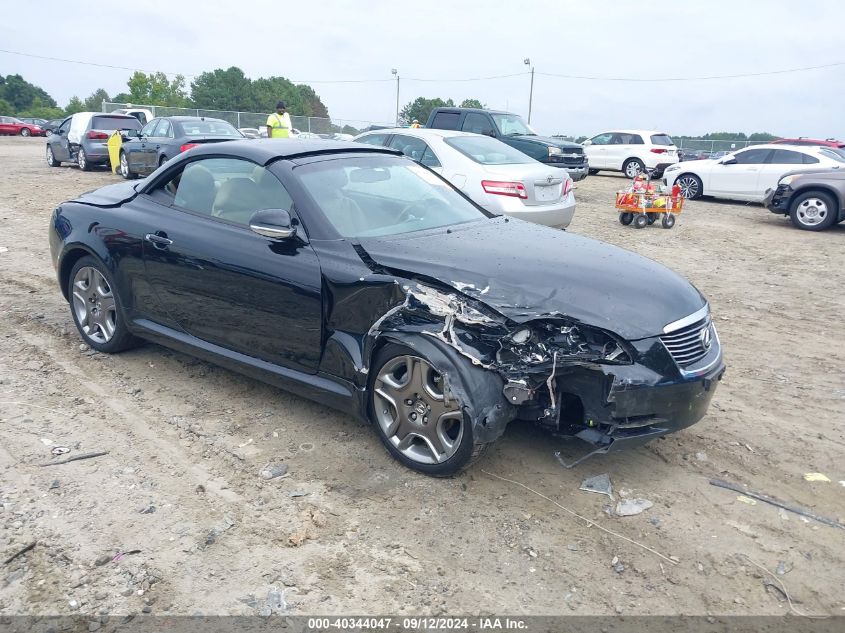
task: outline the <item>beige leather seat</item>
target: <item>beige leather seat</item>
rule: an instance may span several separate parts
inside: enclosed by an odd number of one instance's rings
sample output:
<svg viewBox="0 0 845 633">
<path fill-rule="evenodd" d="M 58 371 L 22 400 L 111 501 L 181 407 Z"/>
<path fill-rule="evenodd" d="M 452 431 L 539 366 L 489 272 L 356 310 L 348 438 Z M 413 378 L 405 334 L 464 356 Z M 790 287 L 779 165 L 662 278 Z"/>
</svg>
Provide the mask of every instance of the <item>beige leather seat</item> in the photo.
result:
<svg viewBox="0 0 845 633">
<path fill-rule="evenodd" d="M 178 206 L 197 212 L 211 214 L 217 193 L 215 186 L 215 179 L 209 170 L 203 166 L 198 164 L 188 165 L 180 179 L 174 202 Z"/>
</svg>

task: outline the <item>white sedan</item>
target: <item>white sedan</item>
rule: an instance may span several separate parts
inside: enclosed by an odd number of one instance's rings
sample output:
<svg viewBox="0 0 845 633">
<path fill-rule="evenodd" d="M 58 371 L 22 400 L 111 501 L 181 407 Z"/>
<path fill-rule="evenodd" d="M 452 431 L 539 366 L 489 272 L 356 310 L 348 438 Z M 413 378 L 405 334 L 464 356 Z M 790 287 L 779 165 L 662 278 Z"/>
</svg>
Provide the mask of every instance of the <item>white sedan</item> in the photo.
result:
<svg viewBox="0 0 845 633">
<path fill-rule="evenodd" d="M 717 159 L 711 159 L 682 162 L 667 168 L 664 173 L 664 181 L 668 186 L 679 185 L 683 198 L 696 199 L 703 195 L 736 200 L 755 202 L 763 202 L 768 190 L 776 188 L 779 180 L 785 173 L 806 168 L 845 167 L 845 158 L 837 152 L 828 148 L 812 146 L 792 146 L 788 149 L 778 144 L 763 144 L 748 147 Z"/>
<path fill-rule="evenodd" d="M 418 128 L 378 129 L 358 136 L 354 140 L 364 143 L 395 148 L 441 175 L 476 203 L 489 211 L 549 226 L 564 228 L 570 224 L 575 211 L 575 202 L 571 179 L 566 170 L 542 164 L 519 151 L 491 137 L 458 131 Z"/>
</svg>

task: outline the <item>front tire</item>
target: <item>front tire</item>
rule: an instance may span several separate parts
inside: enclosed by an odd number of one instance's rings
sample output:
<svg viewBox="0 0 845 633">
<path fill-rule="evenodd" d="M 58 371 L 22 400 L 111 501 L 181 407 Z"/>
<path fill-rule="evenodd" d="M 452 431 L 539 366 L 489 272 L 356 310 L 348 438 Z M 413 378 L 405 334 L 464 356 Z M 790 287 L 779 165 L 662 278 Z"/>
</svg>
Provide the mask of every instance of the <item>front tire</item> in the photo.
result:
<svg viewBox="0 0 845 633">
<path fill-rule="evenodd" d="M 51 146 L 47 143 L 46 150 L 46 161 L 49 167 L 59 167 L 61 162 L 55 160 L 53 152 Z"/>
<path fill-rule="evenodd" d="M 628 178 L 633 178 L 645 171 L 645 166 L 643 162 L 636 158 L 632 158 L 625 161 L 623 165 L 623 171 Z"/>
<path fill-rule="evenodd" d="M 621 224 L 626 226 L 631 224 L 634 218 L 634 214 L 630 212 L 622 212 L 619 216 L 619 221 Z"/>
<path fill-rule="evenodd" d="M 662 227 L 665 229 L 670 229 L 674 226 L 675 222 L 675 216 L 670 213 L 666 213 L 662 219 Z"/>
<path fill-rule="evenodd" d="M 373 363 L 369 393 L 369 407 L 370 417 L 382 442 L 393 457 L 409 468 L 431 476 L 444 477 L 452 475 L 467 467 L 482 455 L 487 444 L 475 442 L 471 423 L 464 413 L 462 403 L 452 394 L 444 393 L 445 380 L 420 352 L 399 344 L 388 344 L 379 350 Z M 456 376 L 451 376 L 451 380 L 461 380 Z"/>
<path fill-rule="evenodd" d="M 678 177 L 675 182 L 680 188 L 681 197 L 692 200 L 700 198 L 703 194 L 703 185 L 701 179 L 694 174 L 686 173 Z"/>
<path fill-rule="evenodd" d="M 797 195 L 791 205 L 790 218 L 794 226 L 802 230 L 819 231 L 829 228 L 837 221 L 837 208 L 835 200 L 828 193 L 811 191 Z"/>
<path fill-rule="evenodd" d="M 128 331 L 119 296 L 112 281 L 110 274 L 99 260 L 91 256 L 84 256 L 75 263 L 69 276 L 67 293 L 69 298 L 73 320 L 82 338 L 91 348 L 104 353 L 114 353 L 126 350 L 137 345 L 139 340 Z"/>
<path fill-rule="evenodd" d="M 77 163 L 79 167 L 82 171 L 91 171 L 91 166 L 87 159 L 87 156 L 83 147 L 80 146 L 78 150 L 77 157 Z"/>
</svg>

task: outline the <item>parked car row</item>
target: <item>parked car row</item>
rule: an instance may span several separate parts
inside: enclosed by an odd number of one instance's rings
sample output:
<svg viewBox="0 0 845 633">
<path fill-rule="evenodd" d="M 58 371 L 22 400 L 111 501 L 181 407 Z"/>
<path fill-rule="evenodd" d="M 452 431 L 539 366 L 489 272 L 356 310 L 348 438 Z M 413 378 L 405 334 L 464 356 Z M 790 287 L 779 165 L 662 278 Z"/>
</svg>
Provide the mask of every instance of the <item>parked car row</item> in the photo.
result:
<svg viewBox="0 0 845 633">
<path fill-rule="evenodd" d="M 37 123 L 33 123 L 34 119 L 23 120 L 15 117 L 7 116 L 0 116 L 0 135 L 5 135 L 29 137 L 30 136 L 45 136 L 45 130 Z"/>
</svg>

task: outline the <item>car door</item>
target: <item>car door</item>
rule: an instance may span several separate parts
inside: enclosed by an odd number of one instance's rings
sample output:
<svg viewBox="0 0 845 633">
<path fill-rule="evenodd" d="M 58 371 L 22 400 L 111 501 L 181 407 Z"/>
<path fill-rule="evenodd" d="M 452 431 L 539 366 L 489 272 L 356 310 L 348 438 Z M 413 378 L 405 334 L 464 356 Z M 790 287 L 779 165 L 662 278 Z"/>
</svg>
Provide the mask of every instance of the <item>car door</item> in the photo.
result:
<svg viewBox="0 0 845 633">
<path fill-rule="evenodd" d="M 11 125 L 11 121 L 10 117 L 0 116 L 0 134 L 12 134 L 13 129 Z"/>
<path fill-rule="evenodd" d="M 399 134 L 395 134 L 390 140 L 388 146 L 401 152 L 416 161 L 431 168 L 439 173 L 443 172 L 442 165 L 428 144 L 423 140 L 417 137 Z"/>
<path fill-rule="evenodd" d="M 175 174 L 171 170 L 132 203 L 142 206 L 148 220 L 143 249 L 146 279 L 159 301 L 152 318 L 164 326 L 179 329 L 207 343 L 274 364 L 316 373 L 321 353 L 322 329 L 321 276 L 318 260 L 304 233 L 283 241 L 260 236 L 248 228 L 249 217 L 261 208 L 285 208 L 296 218 L 291 197 L 276 176 L 264 168 L 241 158 L 208 158 L 193 160 Z"/>
<path fill-rule="evenodd" d="M 56 132 L 49 137 L 49 141 L 55 160 L 60 161 L 71 161 L 71 155 L 68 137 L 73 117 L 69 117 L 63 121 L 61 125 L 57 128 Z"/>
<path fill-rule="evenodd" d="M 636 134 L 619 132 L 614 133 L 609 145 L 606 153 L 607 161 L 606 168 L 614 170 L 622 170 L 625 162 L 628 158 L 638 155 L 642 149 L 643 143 L 642 137 Z"/>
<path fill-rule="evenodd" d="M 153 131 L 152 136 L 149 141 L 151 145 L 151 150 L 149 154 L 151 159 L 149 166 L 151 171 L 157 169 L 162 162 L 162 159 L 166 160 L 175 156 L 172 145 L 174 132 L 171 122 L 165 118 L 160 118 Z"/>
<path fill-rule="evenodd" d="M 798 151 L 774 149 L 765 163 L 760 166 L 759 178 L 754 192 L 755 200 L 762 201 L 765 197 L 767 189 L 777 189 L 777 183 L 785 173 L 798 169 L 807 164 L 819 163 L 818 159 Z"/>
<path fill-rule="evenodd" d="M 140 173 L 147 174 L 151 173 L 157 166 L 154 145 L 154 136 L 155 129 L 161 119 L 153 119 L 141 129 L 138 145 L 134 150 L 138 154 L 137 159 Z"/>
<path fill-rule="evenodd" d="M 725 157 L 712 166 L 707 182 L 703 183 L 704 193 L 745 200 L 754 200 L 762 167 L 767 161 L 772 150 L 765 148 L 755 148 L 751 147 Z"/>
<path fill-rule="evenodd" d="M 589 167 L 593 169 L 603 169 L 607 168 L 607 158 L 608 146 L 613 136 L 613 133 L 602 133 L 590 139 L 590 144 L 585 146 L 584 150 L 588 157 Z"/>
</svg>

